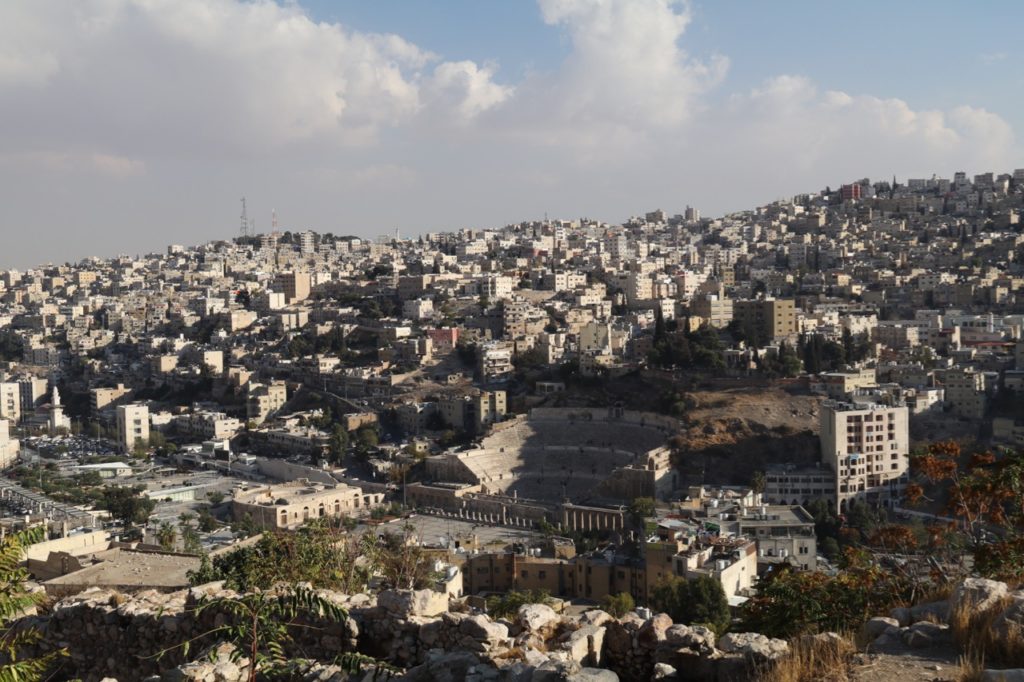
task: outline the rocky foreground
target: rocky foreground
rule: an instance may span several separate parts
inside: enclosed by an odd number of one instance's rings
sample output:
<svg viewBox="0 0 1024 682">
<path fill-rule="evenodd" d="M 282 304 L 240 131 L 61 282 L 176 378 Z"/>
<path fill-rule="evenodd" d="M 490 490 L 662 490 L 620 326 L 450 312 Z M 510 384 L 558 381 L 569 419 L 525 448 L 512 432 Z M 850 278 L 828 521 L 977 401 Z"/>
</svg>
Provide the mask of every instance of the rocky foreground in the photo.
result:
<svg viewBox="0 0 1024 682">
<path fill-rule="evenodd" d="M 645 618 L 633 612 L 619 619 L 597 609 L 570 617 L 542 604 L 524 605 L 509 619 L 494 619 L 432 591 L 388 591 L 350 596 L 321 590 L 318 594 L 347 610 L 344 621 L 302 621 L 287 652 L 293 667 L 292 679 L 326 681 L 372 678 L 372 668 L 352 676 L 334 663 L 342 652 L 360 652 L 396 667 L 392 679 L 419 681 L 513 681 L 716 680 L 726 682 L 760 679 L 796 657 L 789 642 L 754 633 L 730 633 L 718 639 L 708 628 L 676 624 L 664 613 Z M 238 597 L 219 582 L 173 593 L 144 592 L 129 596 L 108 589 L 92 589 L 57 603 L 49 613 L 24 620 L 45 632 L 40 651 L 61 647 L 69 651 L 59 678 L 224 682 L 247 679 L 250 661 L 207 633 L 226 622 L 225 614 L 214 609 L 195 610 L 201 600 Z M 856 664 L 892 673 L 901 669 L 900 657 L 932 649 L 954 651 L 955 620 L 978 624 L 977 614 L 988 614 L 993 636 L 1009 640 L 1024 628 L 1024 591 L 1013 592 L 1003 583 L 973 578 L 958 586 L 949 600 L 900 609 L 868 621 L 858 635 L 864 651 L 854 659 L 853 679 L 872 679 L 857 674 Z M 843 651 L 848 644 L 833 632 L 802 639 L 796 648 L 818 647 Z M 1024 680 L 1024 671 L 983 671 L 983 680 Z M 945 679 L 940 666 L 923 666 L 919 672 L 931 679 Z"/>
<path fill-rule="evenodd" d="M 403 669 L 394 679 L 408 680 L 597 681 L 666 679 L 683 680 L 755 680 L 758 669 L 787 654 L 789 643 L 754 633 L 731 633 L 719 639 L 708 628 L 675 624 L 663 613 L 645 619 L 633 613 L 618 619 L 597 609 L 569 618 L 542 604 L 523 605 L 512 619 L 496 619 L 451 606 L 445 596 L 425 589 L 421 591 L 385 591 L 375 596 L 360 594 L 351 596 L 323 591 L 319 594 L 344 608 L 349 616 L 342 622 L 312 622 L 298 630 L 288 656 L 309 661 L 306 665 L 296 663 L 295 679 L 338 681 L 356 679 L 331 663 L 341 652 L 358 651 Z M 31 621 L 46 632 L 44 648 L 64 647 L 70 653 L 59 676 L 86 680 L 192 680 L 210 682 L 232 682 L 246 678 L 249 662 L 244 656 L 232 661 L 232 647 L 201 636 L 225 621 L 224 614 L 208 609 L 197 615 L 195 608 L 201 598 L 231 597 L 235 594 L 216 583 L 168 594 L 151 591 L 128 596 L 107 589 L 92 589 L 57 603 L 49 614 Z M 182 644 L 191 641 L 186 653 Z"/>
</svg>

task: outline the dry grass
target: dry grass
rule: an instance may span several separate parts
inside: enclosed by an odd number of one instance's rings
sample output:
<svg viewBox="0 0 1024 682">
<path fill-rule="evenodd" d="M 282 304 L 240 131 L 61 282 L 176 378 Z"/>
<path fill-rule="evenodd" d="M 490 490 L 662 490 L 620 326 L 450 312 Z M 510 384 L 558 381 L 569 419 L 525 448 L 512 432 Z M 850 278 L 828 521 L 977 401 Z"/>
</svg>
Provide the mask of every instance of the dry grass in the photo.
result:
<svg viewBox="0 0 1024 682">
<path fill-rule="evenodd" d="M 998 616 L 1014 602 L 1011 597 L 1006 597 L 982 612 L 975 612 L 968 608 L 959 608 L 950 612 L 949 623 L 955 643 L 961 652 L 961 667 L 963 671 L 961 678 L 964 682 L 980 679 L 981 671 L 987 667 L 1013 668 L 1024 667 L 1024 628 L 1010 620 L 996 627 Z"/>
<path fill-rule="evenodd" d="M 825 640 L 821 638 L 806 636 L 790 640 L 790 654 L 780 659 L 757 675 L 757 679 L 766 682 L 842 682 L 848 679 L 851 658 L 857 649 L 849 637 Z"/>
</svg>

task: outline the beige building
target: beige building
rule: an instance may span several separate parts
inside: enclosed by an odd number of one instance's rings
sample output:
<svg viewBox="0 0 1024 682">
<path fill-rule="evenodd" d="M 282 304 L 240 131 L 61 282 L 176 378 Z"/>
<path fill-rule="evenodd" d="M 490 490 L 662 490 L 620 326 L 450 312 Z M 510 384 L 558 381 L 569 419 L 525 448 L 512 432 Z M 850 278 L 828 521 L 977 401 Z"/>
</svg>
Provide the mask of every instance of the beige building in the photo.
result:
<svg viewBox="0 0 1024 682">
<path fill-rule="evenodd" d="M 90 405 L 93 416 L 103 410 L 114 405 L 131 394 L 131 389 L 127 388 L 122 384 L 119 383 L 116 388 L 107 388 L 103 387 L 90 389 Z"/>
<path fill-rule="evenodd" d="M 13 464 L 17 457 L 20 447 L 20 442 L 16 439 L 10 438 L 10 422 L 5 419 L 0 419 L 0 468 L 5 468 Z"/>
<path fill-rule="evenodd" d="M 891 406 L 826 401 L 821 407 L 820 436 L 822 461 L 836 473 L 837 490 L 834 502 L 837 510 L 844 511 L 851 500 L 858 499 L 874 505 L 892 506 L 900 498 L 908 478 L 909 432 L 908 409 L 905 405 Z"/>
<path fill-rule="evenodd" d="M 287 401 L 287 387 L 285 382 L 279 381 L 268 384 L 249 384 L 246 406 L 248 419 L 254 421 L 259 424 L 278 411 Z"/>
<path fill-rule="evenodd" d="M 121 405 L 117 407 L 117 421 L 118 441 L 123 451 L 128 452 L 132 451 L 138 442 L 148 443 L 149 437 L 149 411 L 147 405 L 134 403 L 136 404 Z"/>
<path fill-rule="evenodd" d="M 984 374 L 976 371 L 972 368 L 949 369 L 944 375 L 944 397 L 946 405 L 958 416 L 976 420 L 982 419 L 985 413 L 987 398 L 985 391 L 986 379 Z"/>
<path fill-rule="evenodd" d="M 475 433 L 485 429 L 489 425 L 501 419 L 507 414 L 506 391 L 482 391 L 469 395 L 448 396 L 441 399 L 438 404 L 438 410 L 443 420 L 454 428 L 461 429 L 471 433 Z"/>
<path fill-rule="evenodd" d="M 758 299 L 754 300 L 737 300 L 733 302 L 733 318 L 741 325 L 741 329 L 750 328 L 763 338 L 772 341 L 783 340 L 797 333 L 797 327 L 794 300 L 790 299 Z"/>
<path fill-rule="evenodd" d="M 309 297 L 311 286 L 311 278 L 308 272 L 294 272 L 289 272 L 281 273 L 278 278 L 278 283 L 285 296 L 286 303 L 289 304 L 304 300 Z"/>
<path fill-rule="evenodd" d="M 733 300 L 714 294 L 707 294 L 693 299 L 690 304 L 691 313 L 697 316 L 714 328 L 725 328 L 733 320 Z"/>
<path fill-rule="evenodd" d="M 13 423 L 17 423 L 20 419 L 21 415 L 21 401 L 19 384 L 15 382 L 4 382 L 0 384 L 0 417 L 8 420 Z"/>
<path fill-rule="evenodd" d="M 335 518 L 364 515 L 383 502 L 384 495 L 380 493 L 364 493 L 360 488 L 342 484 L 330 485 L 302 480 L 278 485 L 260 487 L 235 493 L 232 503 L 233 518 L 240 521 L 248 516 L 256 524 L 268 529 L 296 529 L 311 519 L 326 518 Z"/>
</svg>

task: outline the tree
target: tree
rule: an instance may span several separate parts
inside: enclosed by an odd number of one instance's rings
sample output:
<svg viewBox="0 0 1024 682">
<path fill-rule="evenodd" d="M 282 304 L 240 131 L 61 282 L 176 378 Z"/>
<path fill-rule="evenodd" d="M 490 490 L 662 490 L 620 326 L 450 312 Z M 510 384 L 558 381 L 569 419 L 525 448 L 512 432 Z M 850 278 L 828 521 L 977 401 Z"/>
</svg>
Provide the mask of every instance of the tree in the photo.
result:
<svg viewBox="0 0 1024 682">
<path fill-rule="evenodd" d="M 624 616 L 635 609 L 635 601 L 629 593 L 623 592 L 613 595 L 606 595 L 602 601 L 602 609 L 616 618 L 620 618 Z"/>
<path fill-rule="evenodd" d="M 183 551 L 190 554 L 198 554 L 202 553 L 202 547 L 199 534 L 195 528 L 190 525 L 185 525 L 180 528 L 180 534 L 182 539 Z"/>
<path fill-rule="evenodd" d="M 653 606 L 671 616 L 674 622 L 685 624 L 703 624 L 718 632 L 724 632 L 730 621 L 728 602 L 721 584 L 717 579 L 707 576 L 699 576 L 692 580 L 676 577 L 672 577 L 655 587 L 651 600 Z"/>
<path fill-rule="evenodd" d="M 654 516 L 656 512 L 656 503 L 653 497 L 638 497 L 633 500 L 628 509 L 628 514 L 633 521 L 635 526 L 642 528 L 646 519 Z"/>
<path fill-rule="evenodd" d="M 212 558 L 205 557 L 200 569 L 188 574 L 189 582 L 194 585 L 223 580 L 229 588 L 244 591 L 269 588 L 278 583 L 310 582 L 314 587 L 334 589 L 351 595 L 365 589 L 376 560 L 376 539 L 369 535 L 354 537 L 328 525 L 325 520 L 318 519 L 293 532 L 267 532 L 256 543 Z"/>
<path fill-rule="evenodd" d="M 157 531 L 156 535 L 158 542 L 163 549 L 169 551 L 174 549 L 177 538 L 177 533 L 174 527 L 168 522 L 162 522 Z"/>
<path fill-rule="evenodd" d="M 784 571 L 758 584 L 757 594 L 744 605 L 742 631 L 756 631 L 771 637 L 789 638 L 806 633 L 854 630 L 874 614 L 885 612 L 899 603 L 913 603 L 915 584 L 897 571 L 887 570 L 873 561 L 870 553 L 848 547 L 842 558 L 842 570 L 834 576 L 812 571 Z"/>
<path fill-rule="evenodd" d="M 0 680 L 13 682 L 39 680 L 43 679 L 48 670 L 61 658 L 66 655 L 66 650 L 61 649 L 33 658 L 22 658 L 22 653 L 40 642 L 43 634 L 33 626 L 24 627 L 16 622 L 22 615 L 46 600 L 46 592 L 35 592 L 27 590 L 25 582 L 30 578 L 27 569 L 21 566 L 25 546 L 41 541 L 44 536 L 43 527 L 39 526 L 28 530 L 5 535 L 0 541 Z"/>
<path fill-rule="evenodd" d="M 911 469 L 919 478 L 931 484 L 945 484 L 946 514 L 959 520 L 953 531 L 961 538 L 973 557 L 975 570 L 983 576 L 1003 580 L 1017 581 L 1024 577 L 1024 451 L 1010 451 L 998 457 L 990 452 L 974 453 L 961 464 L 962 455 L 960 446 L 952 441 L 932 443 L 926 451 L 911 458 Z M 916 482 L 907 486 L 905 494 L 910 505 L 925 500 L 924 488 Z"/>
<path fill-rule="evenodd" d="M 208 610 L 225 616 L 227 622 L 206 634 L 214 638 L 223 639 L 234 645 L 231 657 L 235 663 L 245 656 L 250 660 L 247 682 L 255 682 L 258 678 L 283 673 L 290 659 L 285 648 L 293 642 L 292 630 L 297 627 L 310 628 L 309 621 L 340 623 L 347 619 L 347 612 L 335 603 L 304 587 L 288 587 L 276 592 L 258 592 L 237 596 L 201 600 L 196 609 L 197 616 Z M 348 673 L 356 674 L 366 665 L 382 665 L 373 659 L 351 651 L 340 655 L 338 662 Z M 179 645 L 187 650 L 189 642 Z"/>
<path fill-rule="evenodd" d="M 347 430 L 340 424 L 335 424 L 332 433 L 329 444 L 329 449 L 330 461 L 336 464 L 340 464 L 344 459 L 350 444 L 350 439 Z"/>
<path fill-rule="evenodd" d="M 383 538 L 371 544 L 368 548 L 379 571 L 383 585 L 397 589 L 424 589 L 433 585 L 438 577 L 433 570 L 431 558 L 421 546 L 414 541 L 413 533 L 415 529 L 411 524 L 405 524 L 401 534 L 386 533 Z"/>
<path fill-rule="evenodd" d="M 755 494 L 760 494 L 764 492 L 766 484 L 765 472 L 759 470 L 752 473 L 750 487 Z"/>
<path fill-rule="evenodd" d="M 153 499 L 140 495 L 144 489 L 140 486 L 132 487 L 116 486 L 104 489 L 101 503 L 103 508 L 110 513 L 112 517 L 120 521 L 127 527 L 146 523 L 156 504 Z"/>
<path fill-rule="evenodd" d="M 219 526 L 219 525 L 216 519 L 208 508 L 204 508 L 199 511 L 198 520 L 199 529 L 203 532 L 214 532 Z"/>
</svg>

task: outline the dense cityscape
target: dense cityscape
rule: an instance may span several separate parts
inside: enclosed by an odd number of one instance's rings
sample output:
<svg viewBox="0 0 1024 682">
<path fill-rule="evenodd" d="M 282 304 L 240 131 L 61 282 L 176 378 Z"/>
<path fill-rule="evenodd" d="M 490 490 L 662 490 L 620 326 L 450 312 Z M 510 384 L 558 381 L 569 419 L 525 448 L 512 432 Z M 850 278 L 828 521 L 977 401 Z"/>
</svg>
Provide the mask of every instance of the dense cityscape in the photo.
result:
<svg viewBox="0 0 1024 682">
<path fill-rule="evenodd" d="M 654 209 L 618 225 L 582 218 L 369 239 L 282 226 L 257 234 L 244 205 L 235 237 L 153 253 L 0 272 L 0 500 L 5 534 L 38 530 L 46 538 L 25 547 L 26 572 L 48 598 L 76 605 L 60 637 L 123 591 L 187 613 L 192 586 L 221 582 L 238 591 L 299 582 L 344 593 L 349 629 L 304 651 L 359 651 L 355 666 L 418 679 L 545 679 L 770 679 L 800 654 L 793 637 L 811 634 L 850 666 L 845 632 L 883 651 L 945 649 L 942 665 L 968 667 L 950 648 L 962 609 L 1000 604 L 999 623 L 1020 635 L 1022 598 L 1006 588 L 1021 578 L 1020 446 L 1024 446 L 1024 310 L 1022 306 L 1024 169 L 949 177 L 862 179 L 716 218 Z M 77 655 L 65 674 L 93 679 L 163 674 L 167 664 Z M 198 663 L 184 647 L 166 658 L 192 679 L 240 679 L 259 666 L 228 657 Z M 845 588 L 855 602 L 813 615 L 786 594 L 827 595 L 838 604 Z M 105 638 L 103 652 L 138 643 L 122 630 Z M 918 672 L 943 669 L 925 656 Z"/>
</svg>

